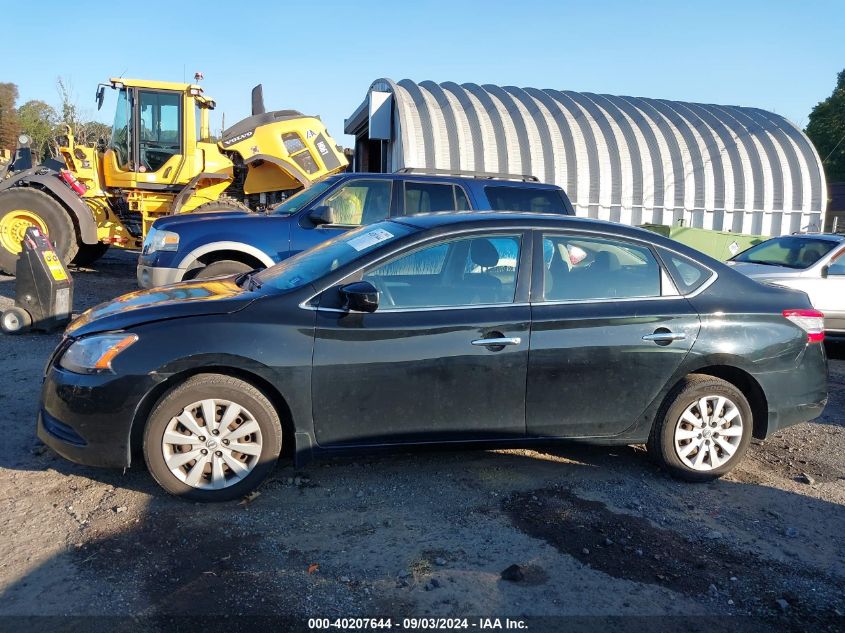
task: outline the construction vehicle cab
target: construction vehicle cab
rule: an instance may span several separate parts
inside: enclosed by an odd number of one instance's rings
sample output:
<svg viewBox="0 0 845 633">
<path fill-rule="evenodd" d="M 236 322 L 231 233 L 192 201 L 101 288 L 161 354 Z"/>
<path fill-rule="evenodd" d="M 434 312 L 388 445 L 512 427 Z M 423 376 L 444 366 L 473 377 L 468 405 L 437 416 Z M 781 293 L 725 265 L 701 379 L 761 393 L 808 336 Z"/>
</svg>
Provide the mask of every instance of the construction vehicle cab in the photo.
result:
<svg viewBox="0 0 845 633">
<path fill-rule="evenodd" d="M 59 144 L 59 159 L 36 166 L 17 160 L 0 173 L 0 271 L 12 273 L 23 234 L 30 225 L 48 233 L 63 261 L 84 264 L 94 261 L 111 245 L 139 249 L 148 230 L 157 218 L 177 213 L 231 210 L 261 210 L 293 192 L 347 168 L 348 161 L 319 118 L 291 110 L 265 112 L 260 85 L 252 93 L 252 115 L 223 131 L 220 140 L 212 138 L 208 116 L 216 103 L 196 84 L 113 78 L 98 87 L 95 99 L 101 107 L 108 87 L 118 92 L 111 136 L 93 147 L 77 144 L 69 126 Z"/>
</svg>

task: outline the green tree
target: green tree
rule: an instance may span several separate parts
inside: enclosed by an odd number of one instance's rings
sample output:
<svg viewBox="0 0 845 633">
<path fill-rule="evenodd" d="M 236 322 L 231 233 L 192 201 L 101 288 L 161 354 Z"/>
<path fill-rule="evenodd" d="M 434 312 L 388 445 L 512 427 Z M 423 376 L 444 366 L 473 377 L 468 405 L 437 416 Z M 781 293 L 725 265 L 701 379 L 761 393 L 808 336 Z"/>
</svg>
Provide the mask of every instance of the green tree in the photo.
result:
<svg viewBox="0 0 845 633">
<path fill-rule="evenodd" d="M 51 155 L 51 149 L 59 120 L 58 115 L 53 107 L 43 101 L 31 100 L 22 105 L 18 110 L 18 118 L 21 131 L 29 135 L 32 139 L 32 147 L 42 161 Z"/>
<path fill-rule="evenodd" d="M 819 103 L 814 107 L 809 117 L 809 122 L 805 131 L 814 144 L 823 162 L 827 180 L 831 182 L 845 182 L 845 69 L 838 74 L 837 83 L 830 97 Z"/>
<path fill-rule="evenodd" d="M 13 83 L 0 83 L 0 149 L 14 150 L 17 145 L 17 140 L 19 133 L 18 119 L 15 106 L 18 96 L 18 87 Z"/>
</svg>

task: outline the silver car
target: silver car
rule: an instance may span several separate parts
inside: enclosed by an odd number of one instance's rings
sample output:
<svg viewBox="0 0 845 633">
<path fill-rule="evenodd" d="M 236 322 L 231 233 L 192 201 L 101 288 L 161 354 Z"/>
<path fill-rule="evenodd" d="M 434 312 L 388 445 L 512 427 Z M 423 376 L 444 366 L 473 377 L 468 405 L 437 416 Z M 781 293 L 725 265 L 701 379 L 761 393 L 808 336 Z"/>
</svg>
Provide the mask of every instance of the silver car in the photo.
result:
<svg viewBox="0 0 845 633">
<path fill-rule="evenodd" d="M 828 334 L 845 337 L 845 235 L 829 234 L 796 234 L 773 238 L 752 247 L 734 257 L 726 263 L 746 275 L 762 282 L 771 283 L 804 291 L 809 297 L 815 309 L 822 311 L 825 316 L 825 328 Z"/>
</svg>

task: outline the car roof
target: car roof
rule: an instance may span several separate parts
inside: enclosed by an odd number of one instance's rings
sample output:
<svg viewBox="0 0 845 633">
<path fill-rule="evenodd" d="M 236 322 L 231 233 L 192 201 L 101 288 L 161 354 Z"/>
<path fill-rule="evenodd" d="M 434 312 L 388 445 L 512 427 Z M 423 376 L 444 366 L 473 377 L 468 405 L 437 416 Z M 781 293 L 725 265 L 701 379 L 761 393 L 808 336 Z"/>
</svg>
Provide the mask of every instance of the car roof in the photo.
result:
<svg viewBox="0 0 845 633">
<path fill-rule="evenodd" d="M 420 182 L 476 183 L 482 186 L 512 186 L 524 188 L 555 190 L 563 190 L 557 185 L 527 180 L 500 178 L 463 176 L 459 175 L 446 175 L 411 173 L 380 173 L 358 172 L 345 172 L 333 177 L 340 179 L 364 178 L 369 179 L 382 179 L 396 181 L 398 180 Z"/>
</svg>

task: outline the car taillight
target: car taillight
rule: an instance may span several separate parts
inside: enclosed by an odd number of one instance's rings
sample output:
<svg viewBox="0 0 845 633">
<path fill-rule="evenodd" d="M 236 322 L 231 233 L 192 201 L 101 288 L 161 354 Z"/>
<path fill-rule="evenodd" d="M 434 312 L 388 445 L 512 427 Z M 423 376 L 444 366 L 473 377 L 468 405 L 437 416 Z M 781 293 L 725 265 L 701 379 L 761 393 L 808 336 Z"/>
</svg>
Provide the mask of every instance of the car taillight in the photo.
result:
<svg viewBox="0 0 845 633">
<path fill-rule="evenodd" d="M 824 314 L 818 310 L 808 309 L 792 309 L 783 311 L 783 316 L 797 325 L 807 333 L 807 337 L 808 343 L 821 343 L 824 339 Z"/>
</svg>

